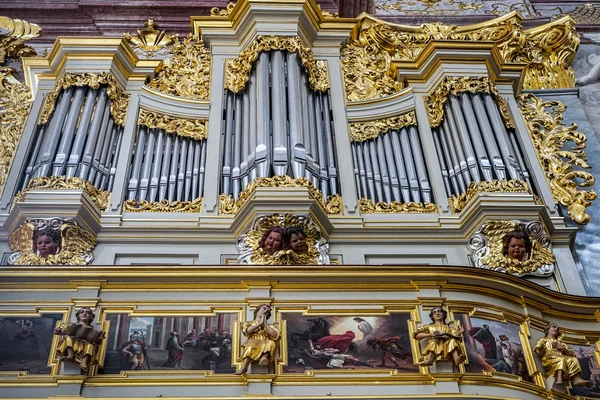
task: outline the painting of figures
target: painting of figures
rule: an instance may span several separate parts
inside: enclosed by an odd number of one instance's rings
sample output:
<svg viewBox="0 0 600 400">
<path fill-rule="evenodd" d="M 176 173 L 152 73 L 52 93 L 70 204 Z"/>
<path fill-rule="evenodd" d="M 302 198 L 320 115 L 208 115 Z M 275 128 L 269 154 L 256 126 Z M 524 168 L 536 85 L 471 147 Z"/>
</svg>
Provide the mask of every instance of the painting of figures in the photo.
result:
<svg viewBox="0 0 600 400">
<path fill-rule="evenodd" d="M 523 380 L 531 381 L 526 364 L 522 346 L 519 335 L 519 325 L 509 322 L 505 323 L 477 318 L 472 318 L 467 314 L 455 314 L 456 319 L 460 321 L 465 330 L 464 337 L 469 362 L 465 367 L 468 372 L 474 372 L 493 371 L 520 376 Z"/>
<path fill-rule="evenodd" d="M 110 322 L 106 356 L 103 367 L 99 368 L 99 374 L 118 374 L 123 370 L 211 370 L 217 373 L 233 373 L 236 369 L 232 366 L 231 347 L 231 331 L 238 314 L 230 313 L 220 313 L 212 317 L 131 317 L 126 314 L 107 314 L 106 320 Z"/>
<path fill-rule="evenodd" d="M 0 371 L 25 371 L 31 374 L 50 374 L 51 370 L 48 364 L 53 337 L 53 331 L 58 321 L 62 320 L 63 314 L 45 314 L 40 317 L 0 317 Z"/>
<path fill-rule="evenodd" d="M 578 360 L 582 371 L 581 374 L 581 378 L 585 380 L 589 380 L 588 386 L 572 386 L 569 393 L 574 396 L 578 396 L 590 398 L 596 398 L 600 399 L 600 362 L 596 346 L 584 346 L 569 344 L 569 345 L 575 352 L 575 356 Z"/>
<path fill-rule="evenodd" d="M 286 321 L 288 361 L 286 372 L 295 373 L 302 373 L 309 370 L 393 369 L 418 372 L 418 368 L 414 366 L 410 346 L 410 337 L 407 320 L 411 317 L 408 313 L 385 316 L 303 316 L 299 313 L 284 313 L 281 318 Z"/>
</svg>

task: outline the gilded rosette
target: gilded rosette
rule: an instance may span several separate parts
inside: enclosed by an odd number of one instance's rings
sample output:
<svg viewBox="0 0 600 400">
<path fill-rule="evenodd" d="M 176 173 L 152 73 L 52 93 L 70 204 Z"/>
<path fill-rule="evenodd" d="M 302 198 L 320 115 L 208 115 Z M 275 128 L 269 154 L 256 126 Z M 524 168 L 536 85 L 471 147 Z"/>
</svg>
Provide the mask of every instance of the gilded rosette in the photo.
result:
<svg viewBox="0 0 600 400">
<path fill-rule="evenodd" d="M 139 201 L 133 199 L 125 201 L 123 207 L 123 211 L 130 212 L 179 212 L 200 213 L 202 210 L 203 202 L 203 198 L 198 198 L 192 201 L 174 201 L 170 202 L 166 199 L 156 202 L 149 202 L 145 200 Z"/>
<path fill-rule="evenodd" d="M 191 33 L 181 42 L 178 38 L 174 38 L 174 44 L 170 52 L 172 56 L 165 60 L 162 71 L 146 85 L 163 93 L 181 97 L 199 100 L 208 100 L 210 92 L 210 74 L 212 61 L 212 57 L 209 51 L 205 49 L 203 40 L 196 40 Z"/>
<path fill-rule="evenodd" d="M 171 134 L 175 134 L 184 137 L 188 137 L 195 140 L 207 139 L 207 127 L 208 121 L 200 119 L 194 120 L 171 117 L 167 115 L 163 115 L 153 112 L 141 109 L 138 119 L 138 125 L 142 125 L 154 129 L 162 129 Z"/>
<path fill-rule="evenodd" d="M 86 86 L 96 89 L 105 83 L 107 86 L 107 94 L 110 100 L 110 111 L 115 123 L 123 127 L 125 121 L 130 95 L 122 91 L 119 87 L 114 77 L 106 72 L 96 73 L 72 73 L 68 72 L 57 79 L 54 90 L 45 97 L 38 122 L 39 126 L 48 123 L 50 117 L 54 109 L 57 98 L 61 91 L 70 87 L 75 86 L 81 87 Z"/>
<path fill-rule="evenodd" d="M 0 68 L 0 194 L 2 193 L 9 172 L 28 117 L 32 102 L 31 91 L 29 87 L 24 83 L 20 83 L 12 76 L 13 70 L 10 68 Z"/>
<path fill-rule="evenodd" d="M 41 28 L 36 24 L 30 23 L 24 20 L 14 19 L 4 16 L 0 16 L 0 30 L 7 32 L 0 36 L 0 64 L 5 62 L 7 57 L 15 57 L 13 58 L 35 56 L 36 52 L 32 47 L 25 45 L 25 42 L 37 37 L 41 34 Z"/>
<path fill-rule="evenodd" d="M 390 203 L 382 202 L 373 203 L 372 199 L 361 198 L 358 203 L 360 213 L 365 214 L 384 214 L 382 213 L 391 214 L 405 214 L 409 213 L 426 214 L 438 214 L 438 206 L 432 203 L 410 202 L 402 203 L 394 201 Z"/>
<path fill-rule="evenodd" d="M 544 101 L 531 93 L 521 95 L 518 99 L 521 112 L 526 122 L 531 139 L 537 152 L 538 158 L 545 172 L 554 200 L 567 208 L 569 216 L 576 222 L 580 224 L 587 224 L 592 218 L 584 212 L 598 196 L 593 190 L 586 191 L 580 188 L 593 186 L 596 178 L 591 174 L 573 167 L 590 168 L 584 150 L 587 139 L 584 133 L 577 131 L 577 124 L 566 126 L 562 121 L 566 107 L 561 101 Z M 569 150 L 565 149 L 568 141 L 576 145 Z"/>
<path fill-rule="evenodd" d="M 424 97 L 425 104 L 431 126 L 435 127 L 439 126 L 443 119 L 444 111 L 444 105 L 447 101 L 449 95 L 457 96 L 463 93 L 485 93 L 492 94 L 497 103 L 501 115 L 507 128 L 514 128 L 514 123 L 510 113 L 508 104 L 504 98 L 500 96 L 495 86 L 488 77 L 476 77 L 464 76 L 462 77 L 445 77 L 441 83 L 435 89 L 432 94 Z"/>
<path fill-rule="evenodd" d="M 281 176 L 276 176 L 269 178 L 258 178 L 247 185 L 244 191 L 240 193 L 238 199 L 234 200 L 232 195 L 222 193 L 219 197 L 219 214 L 236 214 L 249 199 L 257 187 L 307 187 L 312 198 L 317 201 L 326 212 L 331 215 L 342 214 L 343 208 L 342 197 L 338 194 L 328 196 L 326 200 L 320 190 L 314 187 L 312 183 L 304 177 L 294 179 L 294 178 L 285 175 Z"/>
<path fill-rule="evenodd" d="M 17 194 L 16 198 L 21 199 L 28 191 L 35 190 L 82 190 L 89 196 L 100 211 L 104 211 L 108 209 L 111 192 L 95 188 L 91 182 L 82 179 L 78 177 L 72 177 L 67 179 L 65 176 L 53 176 L 49 177 L 42 177 L 31 179 L 25 189 Z"/>
<path fill-rule="evenodd" d="M 471 182 L 465 193 L 458 196 L 452 196 L 448 199 L 450 211 L 455 214 L 460 213 L 478 193 L 525 193 L 532 194 L 531 190 L 526 182 L 518 180 L 510 180 L 502 179 L 504 180 L 483 181 L 478 183 L 476 182 Z"/>
<path fill-rule="evenodd" d="M 414 111 L 412 111 L 405 114 L 380 120 L 350 123 L 350 138 L 352 142 L 361 142 L 378 137 L 378 136 L 386 133 L 392 129 L 400 129 L 404 127 L 412 125 L 415 126 L 417 125 L 416 117 Z"/>
<path fill-rule="evenodd" d="M 239 57 L 235 59 L 228 59 L 226 63 L 225 88 L 235 93 L 237 93 L 244 89 L 249 79 L 249 75 L 253 65 L 260 53 L 273 50 L 283 50 L 293 53 L 297 53 L 303 66 L 307 69 L 310 86 L 315 90 L 323 92 L 329 89 L 329 78 L 327 62 L 323 60 L 315 60 L 311 49 L 305 45 L 300 37 L 296 36 L 258 36 L 249 46 L 247 49 L 241 52 Z"/>
</svg>

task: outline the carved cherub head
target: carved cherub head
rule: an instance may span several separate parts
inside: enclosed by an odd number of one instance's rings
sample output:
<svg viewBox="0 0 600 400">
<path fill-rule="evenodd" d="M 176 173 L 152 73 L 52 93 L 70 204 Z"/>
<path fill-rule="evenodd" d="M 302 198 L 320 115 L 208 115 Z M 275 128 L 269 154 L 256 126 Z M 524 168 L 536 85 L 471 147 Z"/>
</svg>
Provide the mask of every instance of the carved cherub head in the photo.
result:
<svg viewBox="0 0 600 400">
<path fill-rule="evenodd" d="M 520 231 L 512 231 L 505 235 L 503 239 L 503 255 L 510 259 L 514 259 L 518 261 L 525 261 L 527 254 L 530 254 L 532 246 L 531 240 L 524 232 Z"/>
<path fill-rule="evenodd" d="M 88 324 L 89 324 L 94 320 L 95 316 L 94 312 L 88 307 L 82 307 L 76 312 L 76 316 L 77 322 L 82 322 Z"/>
<path fill-rule="evenodd" d="M 59 231 L 51 228 L 47 228 L 42 230 L 35 230 L 33 236 L 33 251 L 41 257 L 46 258 L 51 254 L 57 254 L 60 248 L 60 242 L 61 240 Z"/>
<path fill-rule="evenodd" d="M 259 242 L 259 247 L 263 248 L 265 252 L 270 255 L 274 254 L 281 249 L 285 236 L 285 231 L 283 227 L 277 226 L 273 226 L 266 230 L 263 236 Z"/>
<path fill-rule="evenodd" d="M 290 249 L 298 254 L 305 254 L 308 250 L 308 246 L 306 242 L 306 234 L 300 227 L 294 226 L 286 229 L 285 233 L 286 233 L 285 237 L 284 246 L 282 246 L 286 249 Z"/>
</svg>

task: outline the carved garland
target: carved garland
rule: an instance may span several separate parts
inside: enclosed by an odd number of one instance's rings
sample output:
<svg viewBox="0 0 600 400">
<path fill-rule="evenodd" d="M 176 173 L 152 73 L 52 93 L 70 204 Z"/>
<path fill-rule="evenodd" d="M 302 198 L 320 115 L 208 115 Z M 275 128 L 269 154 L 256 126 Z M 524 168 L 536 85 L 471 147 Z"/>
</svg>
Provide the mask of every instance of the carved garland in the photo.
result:
<svg viewBox="0 0 600 400">
<path fill-rule="evenodd" d="M 195 140 L 207 139 L 207 127 L 208 121 L 200 119 L 195 120 L 183 119 L 155 113 L 147 110 L 141 109 L 138 119 L 138 124 L 154 129 L 163 129 L 165 132 L 178 135 L 184 137 L 188 137 Z"/>
<path fill-rule="evenodd" d="M 567 207 L 569 216 L 576 222 L 580 224 L 588 224 L 592 217 L 585 213 L 586 209 L 598 196 L 593 190 L 585 191 L 579 187 L 590 187 L 596 182 L 593 175 L 587 172 L 574 169 L 575 165 L 582 168 L 590 168 L 586 161 L 587 157 L 584 151 L 587 139 L 584 133 L 577 131 L 577 125 L 573 124 L 569 126 L 563 124 L 563 113 L 567 108 L 561 101 L 545 101 L 529 93 L 518 97 L 521 112 L 526 122 L 529 133 L 548 180 L 555 201 Z M 565 146 L 568 141 L 575 144 L 572 150 L 565 150 Z M 581 183 L 576 183 L 575 179 L 580 179 Z"/>
<path fill-rule="evenodd" d="M 405 213 L 434 214 L 438 214 L 438 208 L 437 204 L 430 203 L 412 202 L 401 203 L 396 201 L 389 203 L 381 202 L 373 203 L 372 199 L 363 198 L 358 201 L 360 213 L 364 214 L 377 213 Z"/>
<path fill-rule="evenodd" d="M 191 33 L 181 42 L 178 38 L 174 38 L 174 44 L 170 52 L 173 56 L 169 59 L 165 60 L 163 68 L 154 79 L 147 84 L 148 87 L 156 89 L 161 92 L 180 97 L 201 100 L 208 100 L 210 93 L 210 74 L 212 61 L 212 57 L 209 51 L 205 49 L 203 40 L 196 40 Z"/>
<path fill-rule="evenodd" d="M 448 199 L 450 211 L 455 214 L 460 213 L 478 193 L 525 193 L 532 194 L 531 190 L 526 182 L 518 180 L 510 180 L 502 179 L 504 180 L 483 181 L 478 183 L 476 182 L 472 182 L 467 189 L 467 191 L 459 196 L 452 196 Z"/>
<path fill-rule="evenodd" d="M 234 200 L 232 195 L 228 194 L 221 194 L 219 197 L 219 214 L 231 214 L 235 215 L 250 198 L 257 187 L 306 187 L 309 191 L 311 197 L 319 203 L 328 214 L 342 214 L 343 206 L 342 201 L 342 197 L 338 194 L 328 196 L 326 202 L 321 191 L 313 186 L 312 182 L 303 177 L 294 179 L 288 176 L 277 176 L 269 178 L 258 178 L 247 185 L 244 191 L 241 192 L 237 200 Z"/>
<path fill-rule="evenodd" d="M 412 125 L 416 126 L 417 124 L 416 117 L 414 111 L 402 115 L 380 120 L 360 122 L 350 123 L 350 138 L 352 142 L 362 142 L 371 139 L 373 139 L 387 132 L 392 129 L 400 129 L 400 128 Z"/>
<path fill-rule="evenodd" d="M 494 84 L 486 77 L 472 77 L 467 76 L 463 77 L 445 77 L 438 87 L 434 90 L 432 94 L 424 97 L 425 104 L 431 126 L 435 127 L 439 126 L 443 118 L 444 110 L 444 105 L 446 102 L 449 94 L 456 96 L 466 92 L 475 93 L 485 93 L 492 94 L 495 99 L 502 117 L 507 128 L 514 128 L 514 123 L 511 117 L 508 103 L 504 98 L 500 96 Z"/>
<path fill-rule="evenodd" d="M 235 59 L 228 59 L 226 65 L 225 88 L 235 93 L 244 89 L 249 79 L 250 72 L 254 63 L 262 52 L 273 50 L 284 50 L 293 53 L 297 53 L 300 58 L 302 64 L 308 71 L 310 85 L 315 90 L 325 92 L 329 87 L 329 78 L 326 60 L 314 60 L 312 50 L 302 42 L 299 36 L 290 37 L 282 36 L 259 36 L 250 45 L 246 50 L 242 51 L 239 57 Z"/>
<path fill-rule="evenodd" d="M 47 123 L 54 110 L 56 100 L 61 91 L 73 86 L 81 87 L 88 86 L 95 89 L 99 88 L 103 84 L 107 84 L 107 94 L 111 102 L 110 111 L 115 123 L 120 126 L 124 125 L 127 110 L 129 102 L 130 95 L 122 91 L 119 87 L 114 77 L 106 72 L 96 73 L 72 73 L 68 72 L 58 78 L 54 90 L 47 95 L 43 104 L 39 119 L 38 124 L 42 125 Z"/>
<path fill-rule="evenodd" d="M 198 198 L 192 201 L 176 201 L 170 202 L 166 199 L 158 202 L 150 202 L 143 200 L 140 202 L 134 199 L 128 200 L 124 202 L 123 211 L 132 212 L 181 212 L 200 213 L 202 210 L 203 202 L 203 198 Z"/>
</svg>

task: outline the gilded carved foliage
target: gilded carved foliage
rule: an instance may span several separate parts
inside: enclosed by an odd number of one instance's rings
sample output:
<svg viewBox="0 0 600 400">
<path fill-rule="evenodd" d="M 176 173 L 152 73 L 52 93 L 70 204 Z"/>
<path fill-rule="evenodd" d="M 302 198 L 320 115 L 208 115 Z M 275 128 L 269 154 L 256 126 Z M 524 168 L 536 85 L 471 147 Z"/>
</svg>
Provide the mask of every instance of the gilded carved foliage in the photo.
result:
<svg viewBox="0 0 600 400">
<path fill-rule="evenodd" d="M 199 119 L 197 120 L 192 120 L 172 117 L 167 115 L 163 115 L 142 109 L 140 112 L 138 119 L 138 124 L 146 126 L 153 129 L 163 129 L 165 132 L 191 138 L 195 140 L 207 139 L 207 127 L 208 121 Z"/>
<path fill-rule="evenodd" d="M 584 150 L 587 139 L 584 133 L 577 131 L 577 124 L 568 126 L 563 123 L 563 113 L 567 108 L 561 101 L 544 101 L 531 93 L 521 95 L 518 99 L 521 112 L 526 122 L 530 135 L 547 178 L 555 201 L 567 207 L 569 216 L 576 222 L 580 224 L 587 224 L 592 219 L 584 212 L 598 196 L 593 190 L 586 191 L 580 188 L 592 186 L 595 182 L 594 175 L 574 167 L 591 168 L 586 162 L 587 158 Z M 566 149 L 567 141 L 575 145 L 570 149 Z"/>
<path fill-rule="evenodd" d="M 283 176 L 276 176 L 269 178 L 258 178 L 247 185 L 244 191 L 240 193 L 238 199 L 234 200 L 233 196 L 228 194 L 221 194 L 219 197 L 219 214 L 236 214 L 251 197 L 257 187 L 307 187 L 312 198 L 317 201 L 328 214 L 342 214 L 343 210 L 342 197 L 338 194 L 328 196 L 326 202 L 321 191 L 313 186 L 312 182 L 303 177 L 295 179 L 285 175 Z"/>
<path fill-rule="evenodd" d="M 161 201 L 153 202 L 149 202 L 145 200 L 138 202 L 137 200 L 133 199 L 125 201 L 123 207 L 123 211 L 130 212 L 179 212 L 200 213 L 202 210 L 203 202 L 203 198 L 198 198 L 192 201 L 176 201 L 170 202 L 166 199 Z"/>
<path fill-rule="evenodd" d="M 443 119 L 444 109 L 444 105 L 447 101 L 449 95 L 459 96 L 462 93 L 485 93 L 492 94 L 495 99 L 502 117 L 507 128 L 514 128 L 514 123 L 512 119 L 507 101 L 499 95 L 497 88 L 493 84 L 488 77 L 476 77 L 464 76 L 462 77 L 445 77 L 438 87 L 434 90 L 432 94 L 424 97 L 425 104 L 431 126 L 435 127 L 439 126 Z"/>
<path fill-rule="evenodd" d="M 212 59 L 210 52 L 205 48 L 203 40 L 196 40 L 191 33 L 181 42 L 178 37 L 174 39 L 174 44 L 170 52 L 172 56 L 164 61 L 163 68 L 154 79 L 147 84 L 148 87 L 156 89 L 161 92 L 175 96 L 199 100 L 208 100 L 210 92 L 210 74 Z"/>
<path fill-rule="evenodd" d="M 43 177 L 35 178 L 30 180 L 27 187 L 22 191 L 18 193 L 15 197 L 17 201 L 23 198 L 26 193 L 32 190 L 82 190 L 89 196 L 100 211 L 104 211 L 108 209 L 111 193 L 108 191 L 98 189 L 90 182 L 77 177 L 66 178 L 65 176 L 53 176 L 49 177 Z"/>
<path fill-rule="evenodd" d="M 470 238 L 469 247 L 476 267 L 498 271 L 519 276 L 528 275 L 546 276 L 551 274 L 554 270 L 555 257 L 551 249 L 551 244 L 542 224 L 538 221 L 525 223 L 517 221 L 489 220 Z M 515 231 L 521 231 L 531 240 L 531 248 L 522 260 L 506 257 L 504 246 L 504 237 L 509 233 Z"/>
<path fill-rule="evenodd" d="M 414 111 L 407 112 L 409 113 L 380 120 L 350 123 L 350 137 L 352 142 L 361 142 L 378 137 L 379 135 L 387 133 L 390 129 L 400 129 L 400 128 L 412 125 L 417 125 L 416 117 Z"/>
<path fill-rule="evenodd" d="M 91 233 L 78 226 L 75 220 L 71 219 L 53 218 L 49 219 L 28 219 L 9 235 L 9 245 L 14 252 L 8 259 L 9 263 L 15 265 L 83 265 L 90 264 L 93 259 L 93 255 L 91 251 L 97 244 L 96 237 Z M 41 256 L 36 250 L 34 240 L 34 231 L 55 230 L 60 238 L 58 250 L 55 254 L 50 254 L 46 257 Z"/>
<path fill-rule="evenodd" d="M 107 94 L 110 101 L 110 111 L 116 125 L 124 126 L 130 95 L 120 89 L 115 79 L 112 75 L 105 72 L 97 73 L 72 73 L 68 72 L 57 79 L 56 85 L 54 90 L 48 94 L 44 100 L 38 123 L 40 125 L 48 123 L 53 111 L 58 97 L 61 91 L 73 86 L 81 87 L 86 86 L 96 89 L 105 84 L 107 85 Z"/>
<path fill-rule="evenodd" d="M 430 203 L 412 202 L 401 203 L 395 201 L 390 203 L 382 202 L 373 203 L 372 199 L 362 198 L 358 202 L 360 213 L 365 214 L 373 214 L 390 213 L 397 214 L 401 213 L 404 214 L 408 213 L 427 214 L 438 214 L 438 208 L 437 204 Z"/>
<path fill-rule="evenodd" d="M 237 94 L 246 87 L 253 64 L 257 59 L 260 53 L 273 50 L 283 50 L 293 53 L 297 53 L 303 66 L 307 69 L 310 86 L 315 90 L 325 92 L 329 87 L 329 78 L 327 66 L 327 62 L 323 60 L 315 60 L 311 49 L 305 45 L 300 37 L 296 36 L 258 36 L 249 46 L 246 50 L 242 51 L 239 57 L 235 59 L 228 59 L 226 65 L 225 88 Z"/>
<path fill-rule="evenodd" d="M 9 68 L 0 68 L 0 195 L 2 192 L 15 155 L 16 150 L 22 135 L 24 127 L 28 117 L 32 102 L 31 91 L 27 85 L 18 81 L 12 76 L 13 70 Z"/>
<path fill-rule="evenodd" d="M 4 63 L 7 57 L 15 58 L 22 57 L 36 56 L 35 50 L 25 44 L 25 41 L 38 37 L 41 33 L 41 28 L 36 24 L 17 19 L 12 19 L 5 16 L 0 16 L 0 30 L 4 30 L 8 32 L 0 36 L 0 64 Z"/>
<path fill-rule="evenodd" d="M 484 181 L 478 182 L 471 182 L 465 193 L 463 193 L 459 196 L 452 196 L 448 199 L 450 211 L 455 214 L 461 212 L 477 194 L 482 193 L 525 193 L 532 194 L 531 190 L 526 182 L 518 180 L 508 180 L 504 179 L 502 180 Z"/>
</svg>

